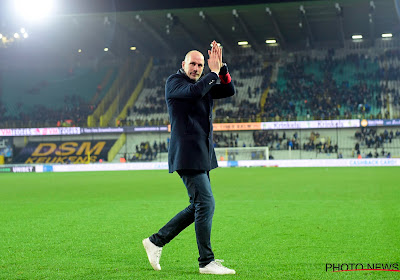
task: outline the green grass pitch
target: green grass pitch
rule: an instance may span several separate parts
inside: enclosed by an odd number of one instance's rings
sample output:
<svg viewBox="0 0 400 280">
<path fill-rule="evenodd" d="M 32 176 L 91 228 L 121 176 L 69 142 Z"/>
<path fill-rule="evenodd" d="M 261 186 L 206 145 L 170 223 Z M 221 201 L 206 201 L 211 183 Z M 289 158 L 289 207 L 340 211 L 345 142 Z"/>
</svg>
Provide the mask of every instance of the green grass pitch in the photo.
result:
<svg viewBox="0 0 400 280">
<path fill-rule="evenodd" d="M 216 258 L 225 260 L 224 264 L 236 270 L 238 274 L 231 276 L 208 276 L 198 274 L 198 255 L 193 224 L 164 248 L 161 260 L 162 271 L 153 271 L 140 241 L 156 231 L 178 212 L 188 205 L 186 190 L 178 175 L 163 171 L 144 171 L 20 174 L 0 174 L 0 279 L 226 279 L 400 279 L 400 272 L 365 271 L 343 272 L 334 273 L 325 271 L 326 263 L 400 263 L 400 169 L 396 167 L 357 168 L 221 168 L 211 172 L 211 182 L 216 202 L 216 210 L 213 223 L 212 244 Z"/>
</svg>

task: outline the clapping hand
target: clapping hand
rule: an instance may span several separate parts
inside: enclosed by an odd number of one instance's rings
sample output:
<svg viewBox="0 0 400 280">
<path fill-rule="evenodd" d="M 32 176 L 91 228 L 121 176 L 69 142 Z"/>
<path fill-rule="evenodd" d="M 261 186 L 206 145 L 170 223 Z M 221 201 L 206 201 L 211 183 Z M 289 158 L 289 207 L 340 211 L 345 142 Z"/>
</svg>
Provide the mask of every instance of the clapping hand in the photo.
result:
<svg viewBox="0 0 400 280">
<path fill-rule="evenodd" d="M 208 50 L 209 59 L 208 60 L 208 65 L 211 71 L 216 73 L 217 74 L 219 73 L 220 69 L 222 66 L 222 50 L 220 46 L 219 47 L 217 43 L 215 40 L 212 42 L 212 46 L 211 50 Z"/>
</svg>

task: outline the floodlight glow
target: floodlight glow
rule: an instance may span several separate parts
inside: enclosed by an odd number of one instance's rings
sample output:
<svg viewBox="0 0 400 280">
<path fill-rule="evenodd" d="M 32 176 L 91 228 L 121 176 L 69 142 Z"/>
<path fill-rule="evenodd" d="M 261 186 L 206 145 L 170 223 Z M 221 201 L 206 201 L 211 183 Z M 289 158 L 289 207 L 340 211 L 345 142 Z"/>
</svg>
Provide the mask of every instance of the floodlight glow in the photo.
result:
<svg viewBox="0 0 400 280">
<path fill-rule="evenodd" d="M 267 45 L 268 44 L 276 44 L 277 41 L 274 39 L 269 39 L 265 41 Z"/>
<path fill-rule="evenodd" d="M 380 36 L 383 38 L 392 38 L 393 37 L 392 33 L 385 33 Z"/>
<path fill-rule="evenodd" d="M 36 1 L 28 0 L 14 0 L 15 9 L 17 14 L 25 20 L 30 21 L 35 21 L 43 19 L 49 16 L 53 10 L 54 6 L 54 0 L 34 0 Z"/>
<path fill-rule="evenodd" d="M 29 37 L 28 35 L 29 34 L 25 32 L 24 34 L 23 32 L 23 36 L 25 39 Z"/>
<path fill-rule="evenodd" d="M 78 49 L 78 52 L 81 53 L 82 51 L 82 49 Z"/>
<path fill-rule="evenodd" d="M 109 50 L 106 46 L 106 48 L 104 48 L 104 51 L 107 52 Z"/>
<path fill-rule="evenodd" d="M 136 47 L 132 46 L 131 48 L 130 46 L 130 50 L 134 51 L 135 49 L 136 51 Z"/>
<path fill-rule="evenodd" d="M 26 32 L 25 28 L 21 28 L 20 30 L 21 34 L 27 33 Z"/>
<path fill-rule="evenodd" d="M 3 37 L 2 33 L 1 35 L 0 33 L 0 39 L 4 38 Z"/>
<path fill-rule="evenodd" d="M 361 39 L 364 37 L 361 35 L 352 35 L 352 39 L 354 40 Z"/>
<path fill-rule="evenodd" d="M 238 45 L 243 46 L 244 45 L 248 45 L 248 42 L 246 41 L 240 41 L 239 40 Z"/>
<path fill-rule="evenodd" d="M 18 39 L 20 37 L 18 33 L 14 33 L 14 38 Z"/>
</svg>

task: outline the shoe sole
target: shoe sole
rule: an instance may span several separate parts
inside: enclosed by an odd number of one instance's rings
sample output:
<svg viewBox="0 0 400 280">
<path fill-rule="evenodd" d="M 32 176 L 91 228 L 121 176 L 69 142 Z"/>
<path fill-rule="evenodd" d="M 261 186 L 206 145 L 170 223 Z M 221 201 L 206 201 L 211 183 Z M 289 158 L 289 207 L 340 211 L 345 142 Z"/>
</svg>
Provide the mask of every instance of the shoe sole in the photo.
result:
<svg viewBox="0 0 400 280">
<path fill-rule="evenodd" d="M 205 272 L 201 272 L 200 270 L 200 274 L 204 274 L 215 275 L 232 275 L 236 274 L 236 272 L 230 273 L 219 273 Z"/>
</svg>

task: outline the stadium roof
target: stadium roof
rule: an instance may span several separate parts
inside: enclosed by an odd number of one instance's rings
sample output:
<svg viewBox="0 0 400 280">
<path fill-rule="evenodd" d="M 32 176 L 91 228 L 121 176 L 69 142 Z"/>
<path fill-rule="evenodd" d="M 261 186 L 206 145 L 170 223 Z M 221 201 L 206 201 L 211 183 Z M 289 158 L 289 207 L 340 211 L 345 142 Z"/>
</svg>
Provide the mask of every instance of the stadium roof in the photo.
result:
<svg viewBox="0 0 400 280">
<path fill-rule="evenodd" d="M 341 1 L 321 1 L 270 3 L 213 7 L 205 7 L 148 11 L 120 12 L 116 18 L 118 26 L 123 29 L 127 37 L 136 38 L 137 45 L 157 53 L 163 52 L 167 50 L 182 52 L 192 49 L 199 49 L 203 51 L 213 39 L 220 41 L 227 51 L 238 46 L 238 41 L 248 41 L 252 48 L 260 50 L 265 48 L 265 40 L 270 39 L 276 39 L 280 46 L 285 49 L 313 47 L 341 47 L 344 40 L 351 40 L 353 34 L 361 34 L 365 40 L 381 37 L 381 33 L 392 33 L 399 36 L 399 21 L 396 11 L 394 1 L 384 0 L 343 0 Z"/>
<path fill-rule="evenodd" d="M 181 56 L 192 48 L 205 52 L 211 41 L 215 39 L 223 44 L 226 53 L 238 48 L 238 41 L 248 41 L 253 49 L 264 51 L 267 39 L 275 39 L 282 49 L 298 49 L 343 46 L 345 40 L 351 40 L 352 35 L 361 34 L 365 41 L 375 38 L 380 38 L 382 33 L 393 33 L 394 37 L 400 36 L 399 20 L 393 0 L 378 0 L 296 1 L 261 1 L 257 0 L 239 1 L 150 1 L 125 1 L 97 0 L 95 5 L 88 5 L 91 1 L 79 1 L 80 5 L 71 5 L 78 1 L 73 0 L 63 11 L 46 31 L 41 33 L 41 45 L 52 46 L 57 49 L 63 48 L 72 50 L 97 48 L 102 51 L 106 47 L 116 55 L 123 54 L 133 45 L 138 51 L 148 54 L 169 55 L 174 54 Z M 39 37 L 39 30 L 34 35 L 29 38 Z M 7 27 L 5 19 L 0 27 Z"/>
</svg>

